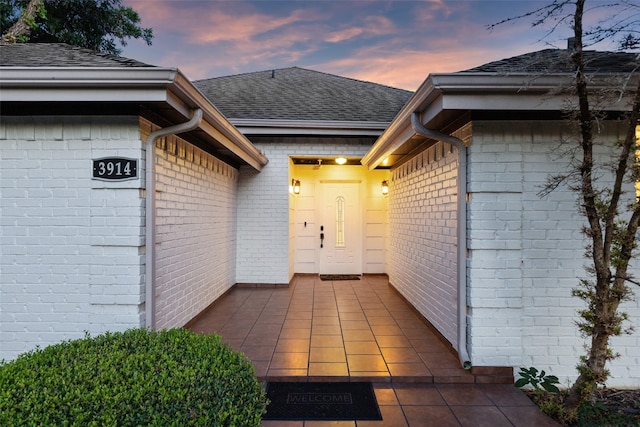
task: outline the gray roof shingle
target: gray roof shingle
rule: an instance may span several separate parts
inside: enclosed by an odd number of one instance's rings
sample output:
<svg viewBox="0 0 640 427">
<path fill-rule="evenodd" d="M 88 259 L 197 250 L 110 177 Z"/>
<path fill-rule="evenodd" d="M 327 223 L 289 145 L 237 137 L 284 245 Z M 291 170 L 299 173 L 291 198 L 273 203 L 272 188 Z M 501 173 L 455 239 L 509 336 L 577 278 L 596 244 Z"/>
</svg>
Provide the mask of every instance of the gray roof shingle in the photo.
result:
<svg viewBox="0 0 640 427">
<path fill-rule="evenodd" d="M 563 49 L 546 49 L 539 51 L 533 52 L 492 62 L 463 71 L 468 72 L 509 73 L 534 73 L 538 74 L 557 73 L 570 73 L 575 70 L 571 58 L 571 51 Z M 639 55 L 634 53 L 613 52 L 584 51 L 585 65 L 585 70 L 590 73 L 627 73 L 637 69 L 639 65 Z"/>
<path fill-rule="evenodd" d="M 61 43 L 17 43 L 13 44 L 0 44 L 0 66 L 5 67 L 155 67 L 132 59 L 98 52 Z"/>
<path fill-rule="evenodd" d="M 200 80 L 194 82 L 195 86 L 217 106 L 226 117 L 237 119 L 269 119 L 390 122 L 411 96 L 412 92 L 378 84 L 338 76 L 297 67 L 293 67 Z"/>
</svg>

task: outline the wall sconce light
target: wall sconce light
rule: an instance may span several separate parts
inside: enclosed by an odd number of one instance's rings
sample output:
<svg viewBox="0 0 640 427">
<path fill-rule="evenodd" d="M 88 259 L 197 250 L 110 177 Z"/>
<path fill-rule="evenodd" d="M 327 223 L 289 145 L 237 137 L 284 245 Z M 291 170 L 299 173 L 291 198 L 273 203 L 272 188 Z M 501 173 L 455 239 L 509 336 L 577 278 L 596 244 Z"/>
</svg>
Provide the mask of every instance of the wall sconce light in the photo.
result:
<svg viewBox="0 0 640 427">
<path fill-rule="evenodd" d="M 300 192 L 300 181 L 295 179 L 292 179 L 290 189 L 289 189 L 291 194 L 298 195 Z"/>
<path fill-rule="evenodd" d="M 388 182 L 389 181 L 385 180 L 383 182 L 382 180 L 381 188 L 382 194 L 385 196 L 387 196 L 389 192 Z"/>
</svg>

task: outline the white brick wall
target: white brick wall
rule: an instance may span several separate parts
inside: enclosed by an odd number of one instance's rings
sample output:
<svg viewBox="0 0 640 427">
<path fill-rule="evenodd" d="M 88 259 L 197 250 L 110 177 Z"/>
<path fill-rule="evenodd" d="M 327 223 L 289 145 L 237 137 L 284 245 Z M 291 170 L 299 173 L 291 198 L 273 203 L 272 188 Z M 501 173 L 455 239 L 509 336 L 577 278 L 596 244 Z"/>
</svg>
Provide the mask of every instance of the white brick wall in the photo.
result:
<svg viewBox="0 0 640 427">
<path fill-rule="evenodd" d="M 183 326 L 235 284 L 236 227 L 236 202 L 237 170 L 209 154 L 175 136 L 169 136 L 156 142 L 156 210 L 157 214 L 156 279 L 156 325 L 157 329 Z"/>
<path fill-rule="evenodd" d="M 1 117 L 0 122 L 0 358 L 12 359 L 22 352 L 68 339 L 83 337 L 86 330 L 92 334 L 112 330 L 121 330 L 142 325 L 141 293 L 143 287 L 142 256 L 142 230 L 143 200 L 140 193 L 141 180 L 111 183 L 92 180 L 92 159 L 108 156 L 118 156 L 143 159 L 137 117 L 51 117 Z"/>
<path fill-rule="evenodd" d="M 468 149 L 468 301 L 469 336 L 468 347 L 473 364 L 479 366 L 535 366 L 559 376 L 564 383 L 576 376 L 575 366 L 583 352 L 583 341 L 575 325 L 582 302 L 571 295 L 571 291 L 585 275 L 584 240 L 581 231 L 583 219 L 576 210 L 575 195 L 561 187 L 542 200 L 538 194 L 548 175 L 567 170 L 566 163 L 558 159 L 556 150 L 562 128 L 549 122 L 494 122 L 473 122 L 473 140 Z M 390 281 L 452 343 L 456 343 L 455 288 L 455 172 L 457 155 L 439 156 L 441 146 L 429 149 L 392 172 L 390 197 L 390 232 L 389 269 Z M 608 364 L 612 374 L 609 386 L 640 386 L 640 334 L 620 336 L 612 340 L 613 349 L 622 355 Z M 600 140 L 615 141 L 622 138 L 622 129 L 613 123 L 604 123 Z M 631 319 L 630 326 L 640 325 L 640 305 L 637 300 L 622 305 Z M 600 156 L 606 151 L 604 145 L 599 147 Z"/>
<path fill-rule="evenodd" d="M 534 366 L 559 376 L 564 384 L 576 376 L 575 366 L 583 353 L 583 342 L 574 323 L 578 318 L 576 311 L 582 307 L 581 300 L 571 296 L 571 291 L 578 283 L 578 278 L 585 277 L 584 241 L 580 230 L 584 220 L 576 210 L 575 194 L 560 187 L 546 198 L 537 196 L 548 175 L 567 170 L 566 162 L 557 158 L 557 144 L 560 127 L 546 122 L 473 122 L 473 142 L 469 149 L 469 218 L 470 248 L 469 271 L 471 326 L 471 357 L 475 365 L 491 365 Z M 613 348 L 623 356 L 609 363 L 612 376 L 609 386 L 640 386 L 640 375 L 637 369 L 640 359 L 640 337 L 636 334 L 613 339 Z M 602 140 L 614 141 L 621 137 L 621 130 L 613 123 L 604 123 Z M 640 307 L 637 301 L 624 304 L 635 326 L 640 322 Z"/>
<path fill-rule="evenodd" d="M 452 343 L 457 343 L 457 287 L 456 283 L 457 253 L 456 236 L 457 204 L 456 183 L 458 158 L 457 151 L 447 144 L 438 143 L 393 171 L 389 192 L 389 241 L 388 272 L 391 284 Z"/>
<path fill-rule="evenodd" d="M 289 173 L 289 157 L 297 155 L 308 156 L 327 156 L 340 155 L 362 157 L 370 147 L 370 144 L 360 143 L 349 144 L 301 139 L 300 140 L 278 141 L 256 141 L 255 145 L 268 156 L 269 162 L 259 174 L 247 167 L 241 167 L 238 185 L 238 214 L 237 283 L 287 284 L 293 274 L 289 264 L 289 251 L 290 237 L 289 230 L 290 214 L 288 186 L 290 182 Z"/>
</svg>

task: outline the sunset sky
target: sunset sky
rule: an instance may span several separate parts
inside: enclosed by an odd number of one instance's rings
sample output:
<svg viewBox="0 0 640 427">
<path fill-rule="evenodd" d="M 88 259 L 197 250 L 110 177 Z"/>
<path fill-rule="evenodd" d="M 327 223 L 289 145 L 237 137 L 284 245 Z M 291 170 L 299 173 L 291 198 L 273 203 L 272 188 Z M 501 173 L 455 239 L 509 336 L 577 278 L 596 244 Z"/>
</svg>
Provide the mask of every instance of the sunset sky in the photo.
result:
<svg viewBox="0 0 640 427">
<path fill-rule="evenodd" d="M 191 80 L 296 66 L 411 90 L 415 90 L 429 73 L 459 71 L 497 60 L 550 47 L 564 48 L 571 31 L 565 26 L 541 42 L 546 29 L 532 29 L 529 19 L 505 24 L 490 32 L 486 26 L 540 7 L 551 1 L 494 0 L 378 1 L 323 1 L 301 0 L 297 1 L 137 0 L 123 0 L 123 4 L 134 8 L 141 15 L 142 27 L 153 27 L 154 39 L 151 47 L 137 40 L 129 42 L 122 55 L 154 65 L 180 68 Z"/>
</svg>

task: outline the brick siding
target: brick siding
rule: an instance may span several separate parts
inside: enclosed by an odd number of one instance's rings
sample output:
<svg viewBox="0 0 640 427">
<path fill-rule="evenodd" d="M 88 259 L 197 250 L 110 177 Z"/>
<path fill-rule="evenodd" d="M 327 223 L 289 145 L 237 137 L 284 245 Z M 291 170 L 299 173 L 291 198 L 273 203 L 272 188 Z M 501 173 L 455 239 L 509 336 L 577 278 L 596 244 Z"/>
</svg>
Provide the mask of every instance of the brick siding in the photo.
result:
<svg viewBox="0 0 640 427">
<path fill-rule="evenodd" d="M 456 182 L 458 161 L 456 150 L 448 144 L 438 143 L 392 171 L 390 186 L 389 217 L 390 231 L 388 264 L 390 283 L 454 345 L 457 341 L 457 289 L 456 280 L 457 258 L 456 240 L 457 214 L 456 206 L 457 194 Z"/>
<path fill-rule="evenodd" d="M 1 213 L 0 242 L 0 299 L 2 306 L 0 313 L 0 358 L 10 359 L 37 346 L 45 346 L 62 340 L 83 337 L 86 331 L 92 334 L 141 326 L 143 319 L 143 199 L 140 192 L 142 179 L 112 183 L 92 180 L 91 160 L 107 156 L 118 156 L 143 159 L 143 148 L 139 137 L 137 117 L 2 117 L 0 124 L 0 207 Z"/>
<path fill-rule="evenodd" d="M 585 242 L 581 230 L 584 221 L 576 207 L 576 195 L 562 186 L 542 199 L 538 194 L 549 175 L 567 170 L 567 162 L 558 157 L 558 136 L 565 131 L 559 125 L 547 122 L 498 122 L 473 122 L 473 142 L 469 148 L 469 275 L 471 326 L 470 348 L 474 364 L 490 366 L 535 366 L 559 376 L 563 383 L 576 376 L 575 366 L 580 355 L 584 354 L 583 341 L 574 323 L 578 318 L 576 312 L 583 307 L 581 300 L 571 296 L 571 291 L 586 274 L 584 268 L 588 261 L 583 257 Z M 636 368 L 640 360 L 640 337 L 636 334 L 615 338 L 612 344 L 621 357 L 610 362 L 612 377 L 608 385 L 640 385 L 640 377 Z M 613 122 L 603 123 L 601 141 L 615 141 L 622 137 L 622 128 Z M 640 307 L 637 301 L 625 303 L 624 308 L 636 324 L 640 315 Z M 597 148 L 600 155 L 605 155 L 604 145 Z"/>
<path fill-rule="evenodd" d="M 559 123 L 498 121 L 486 122 L 477 121 L 472 124 L 473 139 L 468 148 L 468 222 L 467 257 L 468 349 L 474 366 L 534 366 L 559 376 L 563 385 L 576 376 L 575 366 L 583 352 L 584 342 L 575 325 L 578 310 L 583 308 L 581 300 L 571 296 L 571 291 L 585 275 L 584 241 L 581 231 L 584 221 L 576 207 L 576 195 L 561 187 L 543 199 L 538 194 L 549 175 L 567 170 L 566 161 L 559 158 L 558 141 L 564 130 Z M 393 171 L 389 200 L 390 245 L 388 259 L 390 282 L 455 346 L 456 341 L 455 286 L 455 189 L 456 153 L 443 144 L 436 144 Z M 640 334 L 612 338 L 612 347 L 622 356 L 609 362 L 611 374 L 610 386 L 639 386 L 640 378 L 637 367 L 640 362 Z M 615 123 L 602 123 L 601 141 L 615 141 L 623 138 L 622 127 Z M 632 319 L 628 325 L 637 325 L 640 314 L 640 305 L 637 300 L 624 303 L 622 307 Z M 597 148 L 598 155 L 606 155 L 604 143 Z M 630 185 L 629 197 L 635 196 Z"/>
<path fill-rule="evenodd" d="M 236 193 L 238 170 L 176 136 L 170 135 L 157 141 L 156 157 L 157 193 L 156 200 L 157 224 L 156 271 L 156 328 L 182 327 L 235 284 L 236 224 Z"/>
</svg>

